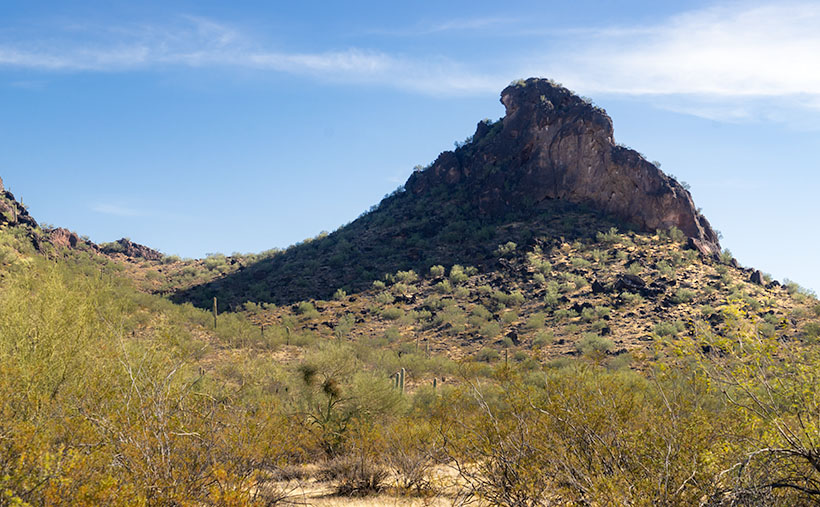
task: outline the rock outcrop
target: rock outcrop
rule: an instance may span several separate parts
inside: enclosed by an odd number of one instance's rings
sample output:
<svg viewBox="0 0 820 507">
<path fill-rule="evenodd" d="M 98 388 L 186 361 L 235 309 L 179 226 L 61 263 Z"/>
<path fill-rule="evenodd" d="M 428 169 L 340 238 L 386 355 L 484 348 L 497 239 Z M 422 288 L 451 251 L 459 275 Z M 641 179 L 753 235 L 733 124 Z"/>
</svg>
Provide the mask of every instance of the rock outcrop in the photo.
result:
<svg viewBox="0 0 820 507">
<path fill-rule="evenodd" d="M 56 228 L 48 231 L 48 238 L 53 245 L 63 248 L 77 248 L 80 244 L 85 243 L 76 233 L 64 228 Z"/>
<path fill-rule="evenodd" d="M 548 199 L 562 199 L 593 208 L 647 231 L 677 227 L 689 238 L 689 244 L 707 256 L 716 256 L 720 251 L 717 235 L 708 222 L 697 210 L 688 191 L 634 150 L 618 145 L 614 141 L 612 120 L 604 111 L 549 80 L 531 78 L 511 85 L 502 91 L 501 98 L 507 114 L 496 123 L 486 121 L 480 122 L 472 139 L 455 150 L 442 153 L 430 168 L 412 174 L 404 187 L 411 193 L 422 193 L 443 184 L 463 186 L 483 214 L 520 206 L 535 206 Z"/>
<path fill-rule="evenodd" d="M 2 179 L 0 179 L 0 225 L 6 225 L 14 226 L 18 225 L 27 226 L 36 229 L 38 225 L 35 219 L 30 216 L 26 208 L 16 200 L 13 194 L 5 189 L 3 185 Z"/>
<path fill-rule="evenodd" d="M 103 253 L 111 255 L 119 253 L 134 259 L 143 259 L 151 261 L 159 261 L 163 259 L 164 255 L 160 252 L 143 245 L 133 242 L 126 238 L 123 238 L 114 242 L 100 245 L 100 249 Z"/>
</svg>

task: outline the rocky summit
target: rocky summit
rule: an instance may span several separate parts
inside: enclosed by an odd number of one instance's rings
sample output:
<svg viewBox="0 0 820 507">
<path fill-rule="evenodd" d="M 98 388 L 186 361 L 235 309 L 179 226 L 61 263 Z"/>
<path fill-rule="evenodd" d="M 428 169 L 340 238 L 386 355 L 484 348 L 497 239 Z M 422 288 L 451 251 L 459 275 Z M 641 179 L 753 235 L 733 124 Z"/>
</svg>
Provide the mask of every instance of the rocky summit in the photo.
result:
<svg viewBox="0 0 820 507">
<path fill-rule="evenodd" d="M 506 208 L 537 205 L 546 200 L 561 199 L 588 206 L 648 231 L 677 227 L 690 238 L 690 244 L 704 255 L 714 256 L 721 252 L 717 236 L 705 217 L 698 212 L 688 191 L 677 181 L 666 174 L 636 151 L 614 143 L 612 120 L 605 111 L 549 80 L 532 78 L 513 83 L 501 92 L 501 101 L 507 110 L 505 116 L 495 124 L 486 120 L 479 123 L 472 140 L 455 150 L 443 152 L 429 168 L 414 173 L 406 184 L 407 190 L 417 195 L 443 184 L 468 186 L 475 202 L 483 213 L 495 213 Z"/>
</svg>

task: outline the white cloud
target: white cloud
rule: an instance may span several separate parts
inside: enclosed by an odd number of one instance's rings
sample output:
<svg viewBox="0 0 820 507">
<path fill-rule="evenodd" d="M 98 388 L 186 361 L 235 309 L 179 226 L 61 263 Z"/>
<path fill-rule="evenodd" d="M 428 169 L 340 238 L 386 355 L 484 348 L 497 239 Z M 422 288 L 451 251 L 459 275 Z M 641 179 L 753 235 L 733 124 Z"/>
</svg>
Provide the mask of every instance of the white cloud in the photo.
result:
<svg viewBox="0 0 820 507">
<path fill-rule="evenodd" d="M 701 116 L 740 121 L 763 116 L 768 118 L 783 106 L 796 109 L 815 108 L 820 104 L 820 13 L 820 3 L 774 3 L 753 5 L 733 3 L 680 14 L 653 26 L 610 28 L 587 33 L 582 39 L 564 38 L 561 50 L 551 53 L 536 69 L 590 95 L 607 94 L 657 97 L 661 106 Z"/>
<path fill-rule="evenodd" d="M 296 75 L 324 81 L 391 87 L 431 95 L 497 94 L 511 79 L 536 75 L 552 77 L 588 96 L 614 95 L 642 97 L 658 107 L 723 121 L 782 120 L 793 112 L 820 112 L 820 3 L 813 2 L 771 3 L 728 3 L 676 15 L 652 25 L 568 28 L 532 36 L 504 61 L 456 60 L 439 55 L 405 55 L 355 47 L 312 52 L 284 51 L 253 39 L 237 28 L 207 19 L 189 16 L 163 26 L 77 27 L 61 32 L 65 39 L 7 42 L 0 40 L 0 66 L 56 71 L 116 72 L 171 67 L 230 67 Z M 453 32 L 467 34 L 493 26 L 522 24 L 511 18 L 490 17 L 457 19 L 425 27 L 426 33 Z"/>
<path fill-rule="evenodd" d="M 91 34 L 92 41 L 78 44 L 75 40 L 12 44 L 0 42 L 0 66 L 14 67 L 48 71 L 82 71 L 115 72 L 170 66 L 201 67 L 237 67 L 302 75 L 332 81 L 385 85 L 422 93 L 439 94 L 497 92 L 503 84 L 502 80 L 470 71 L 463 64 L 441 57 L 418 59 L 357 48 L 316 52 L 284 52 L 261 46 L 230 27 L 203 18 L 185 17 L 185 24 L 174 27 L 154 27 L 144 26 L 102 29 Z"/>
</svg>

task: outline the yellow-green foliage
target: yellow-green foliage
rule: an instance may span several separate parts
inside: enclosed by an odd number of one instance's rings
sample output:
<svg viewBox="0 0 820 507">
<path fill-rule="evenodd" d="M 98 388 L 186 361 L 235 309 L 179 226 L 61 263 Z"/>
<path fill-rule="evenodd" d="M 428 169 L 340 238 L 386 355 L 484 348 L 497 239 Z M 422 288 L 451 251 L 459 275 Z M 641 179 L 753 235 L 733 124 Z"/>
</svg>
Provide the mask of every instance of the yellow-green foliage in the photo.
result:
<svg viewBox="0 0 820 507">
<path fill-rule="evenodd" d="M 140 505 L 213 501 L 238 504 L 250 503 L 261 477 L 259 464 L 280 462 L 303 442 L 286 437 L 294 423 L 275 409 L 278 400 L 270 397 L 233 405 L 221 401 L 229 392 L 192 363 L 209 347 L 190 333 L 202 312 L 191 307 L 177 307 L 157 298 L 139 295 L 124 281 L 103 275 L 85 276 L 88 265 L 78 266 L 35 258 L 25 266 L 5 273 L 0 294 L 0 400 L 0 504 L 38 505 L 83 504 Z M 226 328 L 237 330 L 240 325 L 228 318 Z"/>
</svg>

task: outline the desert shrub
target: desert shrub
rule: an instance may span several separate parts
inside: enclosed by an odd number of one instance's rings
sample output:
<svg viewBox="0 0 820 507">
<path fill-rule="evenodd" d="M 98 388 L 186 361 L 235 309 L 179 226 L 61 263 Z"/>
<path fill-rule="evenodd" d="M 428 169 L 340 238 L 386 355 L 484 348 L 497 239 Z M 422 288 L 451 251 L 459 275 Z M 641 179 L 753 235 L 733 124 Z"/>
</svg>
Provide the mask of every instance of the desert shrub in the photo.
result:
<svg viewBox="0 0 820 507">
<path fill-rule="evenodd" d="M 669 238 L 674 242 L 678 243 L 682 243 L 686 239 L 686 235 L 681 230 L 674 226 L 668 230 Z"/>
<path fill-rule="evenodd" d="M 510 324 L 518 320 L 519 316 L 517 312 L 512 310 L 508 310 L 501 314 L 501 320 L 506 324 Z"/>
<path fill-rule="evenodd" d="M 513 306 L 518 306 L 524 303 L 525 298 L 523 294 L 519 291 L 514 291 L 511 293 L 506 293 L 502 291 L 493 291 L 492 296 L 495 301 L 498 305 L 502 307 Z"/>
<path fill-rule="evenodd" d="M 571 259 L 571 265 L 576 268 L 589 268 L 591 265 L 590 261 L 587 260 L 581 257 L 575 257 Z"/>
<path fill-rule="evenodd" d="M 613 227 L 606 232 L 598 232 L 596 235 L 596 240 L 601 243 L 605 243 L 612 244 L 617 243 L 620 239 L 617 228 Z"/>
<path fill-rule="evenodd" d="M 569 309 L 562 309 L 554 311 L 555 318 L 559 321 L 568 319 L 572 319 L 578 316 L 578 314 L 576 311 Z"/>
<path fill-rule="evenodd" d="M 374 299 L 378 304 L 385 305 L 393 303 L 395 301 L 395 297 L 392 293 L 388 291 L 384 291 L 376 295 Z"/>
<path fill-rule="evenodd" d="M 776 332 L 776 327 L 768 322 L 762 322 L 758 324 L 758 331 L 760 335 L 766 338 L 769 338 L 774 336 Z"/>
<path fill-rule="evenodd" d="M 531 346 L 535 349 L 541 348 L 545 346 L 550 344 L 554 340 L 554 336 L 552 331 L 541 330 L 536 333 L 532 340 Z"/>
<path fill-rule="evenodd" d="M 509 240 L 507 243 L 499 245 L 495 251 L 495 255 L 502 257 L 508 257 L 514 254 L 517 248 L 517 244 Z"/>
<path fill-rule="evenodd" d="M 686 327 L 684 322 L 679 320 L 669 321 L 661 322 L 657 323 L 654 327 L 654 331 L 657 335 L 662 336 L 675 336 L 681 332 L 685 331 Z"/>
<path fill-rule="evenodd" d="M 407 271 L 398 271 L 395 276 L 397 280 L 403 283 L 411 284 L 418 281 L 418 275 L 412 269 Z"/>
<path fill-rule="evenodd" d="M 449 280 L 443 280 L 435 285 L 434 288 L 438 293 L 443 294 L 448 294 L 452 292 L 453 288 Z"/>
<path fill-rule="evenodd" d="M 319 313 L 311 302 L 303 301 L 297 304 L 295 311 L 297 315 L 300 315 L 306 318 L 315 318 L 319 316 Z"/>
<path fill-rule="evenodd" d="M 471 316 L 475 317 L 481 321 L 487 321 L 492 319 L 493 315 L 490 311 L 483 306 L 477 305 L 471 310 Z"/>
<path fill-rule="evenodd" d="M 802 329 L 803 334 L 807 337 L 812 339 L 820 337 L 820 322 L 809 322 L 804 325 Z"/>
<path fill-rule="evenodd" d="M 674 304 L 678 304 L 687 303 L 693 301 L 696 295 L 695 291 L 691 289 L 683 288 L 679 288 L 671 298 L 671 300 Z"/>
<path fill-rule="evenodd" d="M 333 299 L 339 301 L 343 300 L 347 297 L 347 292 L 343 289 L 342 288 L 338 288 L 334 293 L 333 295 Z"/>
<path fill-rule="evenodd" d="M 334 328 L 334 336 L 339 339 L 347 338 L 352 330 L 355 324 L 355 316 L 348 313 L 339 318 L 339 320 Z"/>
<path fill-rule="evenodd" d="M 488 322 L 481 324 L 478 332 L 480 336 L 486 339 L 491 339 L 497 336 L 501 331 L 500 325 L 495 322 Z"/>
<path fill-rule="evenodd" d="M 403 491 L 421 495 L 434 493 L 437 487 L 433 474 L 435 465 L 440 458 L 440 433 L 428 422 L 409 417 L 405 417 L 397 420 L 384 430 L 387 444 L 384 456 L 385 465 L 393 474 L 399 489 Z"/>
<path fill-rule="evenodd" d="M 496 361 L 500 358 L 500 354 L 497 350 L 489 348 L 483 348 L 474 355 L 476 361 L 485 362 L 492 362 Z"/>
<path fill-rule="evenodd" d="M 165 255 L 167 256 L 163 256 L 162 261 L 163 264 L 170 264 L 177 263 L 181 261 L 181 258 L 177 255 Z"/>
<path fill-rule="evenodd" d="M 206 257 L 203 262 L 206 268 L 212 271 L 226 265 L 227 260 L 224 254 L 214 253 L 209 253 Z"/>
<path fill-rule="evenodd" d="M 467 321 L 467 317 L 462 309 L 455 305 L 451 305 L 438 313 L 435 317 L 436 324 L 441 325 L 445 325 L 449 327 L 448 331 L 453 334 L 457 334 L 463 332 Z"/>
<path fill-rule="evenodd" d="M 380 311 L 380 316 L 383 318 L 389 320 L 397 320 L 401 318 L 404 314 L 404 312 L 401 308 L 393 306 L 389 306 Z"/>
<path fill-rule="evenodd" d="M 468 279 L 468 275 L 465 272 L 463 266 L 456 264 L 451 267 L 449 275 L 449 279 L 451 283 L 456 284 L 460 284 L 464 282 Z"/>
<path fill-rule="evenodd" d="M 541 260 L 533 264 L 534 266 L 540 273 L 544 275 L 548 275 L 552 270 L 552 265 L 549 261 L 545 260 Z"/>
<path fill-rule="evenodd" d="M 675 269 L 666 262 L 665 261 L 661 261 L 657 263 L 657 268 L 660 274 L 665 277 L 670 278 L 674 278 L 675 274 Z"/>
<path fill-rule="evenodd" d="M 594 307 L 596 315 L 596 316 L 602 319 L 604 319 L 610 316 L 611 312 L 611 308 L 605 306 L 601 306 L 599 305 Z"/>
<path fill-rule="evenodd" d="M 723 454 L 711 452 L 724 424 L 732 420 L 731 412 L 715 410 L 713 419 L 708 419 L 701 402 L 707 395 L 703 379 L 673 372 L 661 374 L 653 385 L 628 370 L 610 371 L 595 367 L 582 367 L 565 358 L 555 362 L 542 378 L 540 386 L 526 384 L 525 377 L 507 373 L 499 384 L 474 389 L 475 409 L 452 414 L 446 450 L 455 462 L 476 464 L 457 468 L 465 489 L 463 499 L 479 498 L 493 505 L 531 506 L 549 504 L 556 494 L 565 502 L 599 504 L 690 504 L 710 495 L 712 480 L 721 470 Z"/>
<path fill-rule="evenodd" d="M 385 282 L 380 280 L 377 280 L 373 281 L 372 286 L 375 290 L 380 291 L 385 290 L 386 286 Z"/>
<path fill-rule="evenodd" d="M 445 272 L 445 270 L 444 266 L 439 265 L 435 265 L 431 267 L 429 271 L 431 276 L 434 277 L 440 277 L 444 276 Z"/>
<path fill-rule="evenodd" d="M 536 330 L 543 328 L 545 324 L 546 314 L 542 312 L 538 312 L 531 315 L 527 320 L 525 325 L 526 329 Z"/>
<path fill-rule="evenodd" d="M 364 496 L 382 491 L 384 481 L 388 478 L 388 473 L 374 455 L 367 455 L 363 453 L 355 453 L 353 454 L 346 454 L 335 458 L 323 464 L 319 472 L 319 477 L 328 481 L 332 481 L 336 483 L 335 489 L 337 494 L 341 496 Z"/>
<path fill-rule="evenodd" d="M 637 262 L 632 262 L 634 263 L 629 264 L 626 269 L 626 272 L 632 275 L 636 275 L 636 276 L 641 274 L 643 270 L 643 266 L 641 266 L 641 264 Z"/>
<path fill-rule="evenodd" d="M 585 333 L 582 337 L 576 344 L 576 350 L 586 356 L 597 356 L 604 355 L 613 350 L 614 344 L 611 340 L 593 333 Z"/>
</svg>

